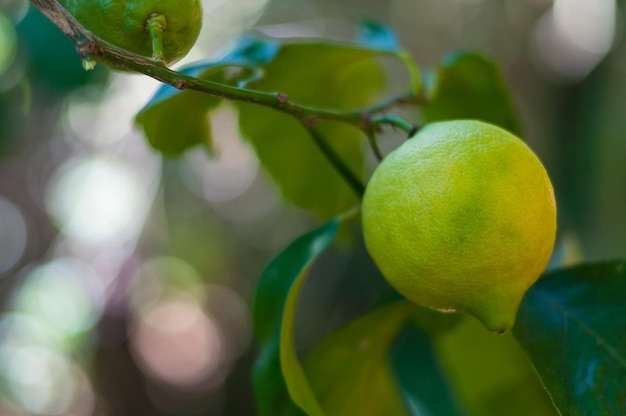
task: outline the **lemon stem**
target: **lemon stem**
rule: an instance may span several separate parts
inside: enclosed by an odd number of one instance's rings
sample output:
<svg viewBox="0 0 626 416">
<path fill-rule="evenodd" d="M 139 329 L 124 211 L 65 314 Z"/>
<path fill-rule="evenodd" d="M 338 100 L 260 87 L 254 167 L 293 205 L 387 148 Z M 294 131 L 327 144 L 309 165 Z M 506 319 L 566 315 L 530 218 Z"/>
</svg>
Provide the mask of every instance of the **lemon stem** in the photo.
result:
<svg viewBox="0 0 626 416">
<path fill-rule="evenodd" d="M 164 62 L 163 39 L 163 33 L 167 26 L 167 22 L 165 16 L 158 14 L 152 14 L 147 21 L 147 29 L 150 35 L 152 42 L 152 46 L 153 52 L 152 59 L 156 61 Z"/>
<path fill-rule="evenodd" d="M 411 137 L 417 132 L 418 128 L 417 126 L 400 117 L 391 115 L 385 115 L 372 118 L 371 123 L 373 126 L 386 124 L 391 125 L 400 129 L 404 131 Z"/>
<path fill-rule="evenodd" d="M 344 179 L 357 194 L 361 198 L 365 191 L 365 187 L 357 177 L 344 162 L 341 157 L 339 157 L 331 146 L 327 142 L 319 130 L 315 128 L 307 128 L 308 131 L 311 137 L 321 151 L 327 159 Z"/>
</svg>

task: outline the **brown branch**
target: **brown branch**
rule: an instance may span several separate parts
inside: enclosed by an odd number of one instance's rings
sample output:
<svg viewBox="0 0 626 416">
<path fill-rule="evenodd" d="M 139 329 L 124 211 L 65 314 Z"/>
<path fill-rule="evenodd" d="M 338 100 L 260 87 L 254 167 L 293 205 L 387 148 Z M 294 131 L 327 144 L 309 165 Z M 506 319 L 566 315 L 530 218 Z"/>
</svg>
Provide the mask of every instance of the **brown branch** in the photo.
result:
<svg viewBox="0 0 626 416">
<path fill-rule="evenodd" d="M 273 108 L 293 116 L 300 120 L 312 120 L 323 119 L 347 122 L 365 130 L 371 127 L 371 114 L 384 111 L 395 105 L 414 101 L 408 96 L 392 98 L 370 108 L 359 110 L 334 110 L 322 109 L 298 104 L 292 101 L 284 94 L 259 91 L 236 87 L 200 79 L 182 74 L 167 68 L 162 63 L 127 51 L 109 43 L 97 37 L 86 29 L 55 0 L 31 0 L 33 4 L 68 36 L 76 46 L 78 53 L 82 59 L 95 59 L 113 67 L 141 73 L 181 90 L 188 89 L 199 91 L 217 97 L 237 101 L 249 102 Z"/>
</svg>

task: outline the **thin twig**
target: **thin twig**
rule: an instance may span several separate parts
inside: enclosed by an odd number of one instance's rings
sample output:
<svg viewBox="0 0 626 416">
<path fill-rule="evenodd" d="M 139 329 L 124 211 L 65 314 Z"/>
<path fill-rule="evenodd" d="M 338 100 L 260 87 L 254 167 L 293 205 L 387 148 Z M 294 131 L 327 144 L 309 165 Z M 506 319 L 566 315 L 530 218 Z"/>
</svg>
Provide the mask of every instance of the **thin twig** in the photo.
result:
<svg viewBox="0 0 626 416">
<path fill-rule="evenodd" d="M 139 55 L 128 52 L 97 37 L 87 30 L 55 0 L 30 0 L 37 7 L 71 39 L 76 46 L 79 54 L 83 59 L 96 58 L 114 67 L 142 73 L 164 83 L 179 89 L 191 89 L 224 99 L 248 102 L 276 109 L 300 119 L 311 118 L 333 120 L 353 124 L 362 129 L 368 127 L 370 118 L 363 115 L 383 111 L 397 104 L 405 103 L 413 99 L 408 96 L 395 97 L 375 105 L 370 108 L 354 110 L 331 110 L 302 105 L 290 100 L 283 94 L 246 89 L 191 77 L 169 69 L 161 63 Z"/>
<path fill-rule="evenodd" d="M 378 161 L 382 161 L 383 157 L 383 155 L 377 142 L 373 128 L 368 129 L 370 130 L 365 131 L 366 137 L 367 135 L 369 145 Z"/>
<path fill-rule="evenodd" d="M 365 187 L 359 179 L 336 153 L 333 148 L 329 145 L 320 131 L 316 128 L 312 127 L 307 129 L 311 137 L 321 151 L 335 168 L 344 178 L 359 197 L 362 197 L 365 191 Z"/>
</svg>

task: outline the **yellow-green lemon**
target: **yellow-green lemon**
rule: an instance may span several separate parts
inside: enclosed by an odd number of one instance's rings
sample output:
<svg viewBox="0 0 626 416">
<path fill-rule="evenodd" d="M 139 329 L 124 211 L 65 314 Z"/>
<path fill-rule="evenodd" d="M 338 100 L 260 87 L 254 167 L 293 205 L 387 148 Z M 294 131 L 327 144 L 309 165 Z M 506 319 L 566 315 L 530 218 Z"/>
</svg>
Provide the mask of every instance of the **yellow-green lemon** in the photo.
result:
<svg viewBox="0 0 626 416">
<path fill-rule="evenodd" d="M 457 120 L 430 124 L 388 155 L 375 170 L 367 186 L 363 201 L 363 226 L 366 246 L 385 278 L 404 296 L 415 303 L 439 310 L 456 310 L 474 315 L 491 331 L 502 333 L 514 326 L 517 310 L 524 294 L 544 270 L 553 249 L 556 229 L 556 207 L 552 185 L 541 162 L 526 144 L 514 135 L 496 126 L 473 120 Z"/>
<path fill-rule="evenodd" d="M 87 29 L 106 41 L 119 47 L 143 56 L 152 57 L 162 52 L 162 58 L 166 64 L 172 64 L 185 56 L 194 44 L 199 34 L 202 22 L 202 10 L 200 0 L 61 0 L 60 3 Z M 157 47 L 163 51 L 155 51 L 154 37 L 150 32 L 151 19 L 153 24 L 160 26 L 162 33 L 162 45 Z"/>
</svg>

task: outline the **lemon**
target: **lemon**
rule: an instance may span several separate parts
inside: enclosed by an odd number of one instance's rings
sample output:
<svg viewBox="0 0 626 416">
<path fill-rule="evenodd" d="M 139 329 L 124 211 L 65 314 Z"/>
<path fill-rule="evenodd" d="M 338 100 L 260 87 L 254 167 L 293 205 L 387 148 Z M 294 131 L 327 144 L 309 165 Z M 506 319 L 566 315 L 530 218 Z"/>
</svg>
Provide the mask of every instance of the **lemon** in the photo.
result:
<svg viewBox="0 0 626 416">
<path fill-rule="evenodd" d="M 388 155 L 375 170 L 367 186 L 363 201 L 362 217 L 366 247 L 384 276 L 400 293 L 413 302 L 437 310 L 466 312 L 478 318 L 491 331 L 502 333 L 513 327 L 521 298 L 545 268 L 553 249 L 556 229 L 556 204 L 552 186 L 546 171 L 537 157 L 523 141 L 499 127 L 473 120 L 456 120 L 430 124 Z"/>
<path fill-rule="evenodd" d="M 60 2 L 83 26 L 105 41 L 137 54 L 162 60 L 169 65 L 179 60 L 186 55 L 194 44 L 199 34 L 202 22 L 202 10 L 200 0 L 61 0 Z"/>
</svg>

